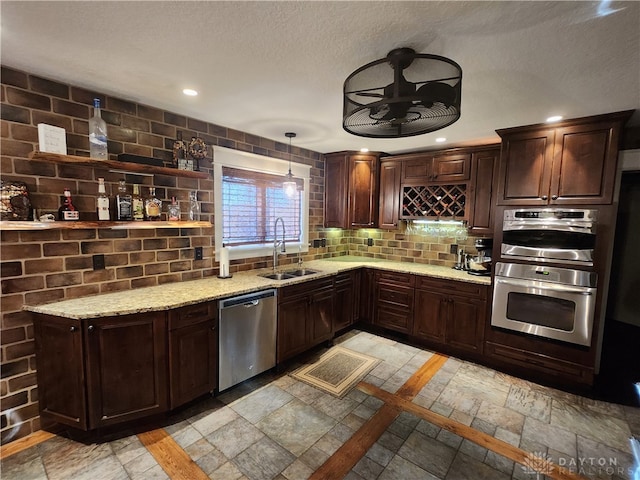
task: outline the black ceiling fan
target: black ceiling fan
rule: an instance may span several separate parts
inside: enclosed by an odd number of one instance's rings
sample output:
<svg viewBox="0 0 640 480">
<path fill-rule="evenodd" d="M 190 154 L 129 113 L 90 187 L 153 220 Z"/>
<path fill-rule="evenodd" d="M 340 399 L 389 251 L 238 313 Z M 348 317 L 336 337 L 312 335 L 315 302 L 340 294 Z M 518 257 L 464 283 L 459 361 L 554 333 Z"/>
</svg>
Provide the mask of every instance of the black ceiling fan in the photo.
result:
<svg viewBox="0 0 640 480">
<path fill-rule="evenodd" d="M 396 138 L 428 133 L 448 126 L 460 118 L 460 106 L 462 70 L 458 64 L 444 57 L 427 54 L 417 54 L 412 48 L 401 48 L 390 51 L 386 58 L 372 62 L 356 70 L 344 82 L 343 97 L 344 101 L 343 118 L 343 129 L 357 136 L 381 138 Z"/>
</svg>

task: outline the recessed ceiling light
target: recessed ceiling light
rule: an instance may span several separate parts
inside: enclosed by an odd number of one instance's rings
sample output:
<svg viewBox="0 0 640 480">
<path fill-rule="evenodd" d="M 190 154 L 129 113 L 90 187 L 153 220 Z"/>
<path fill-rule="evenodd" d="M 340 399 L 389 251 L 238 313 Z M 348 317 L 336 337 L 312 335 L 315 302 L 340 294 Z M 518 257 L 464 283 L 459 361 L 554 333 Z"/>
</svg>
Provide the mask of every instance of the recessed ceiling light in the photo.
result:
<svg viewBox="0 0 640 480">
<path fill-rule="evenodd" d="M 369 152 L 369 149 L 365 147 L 361 148 L 360 151 L 361 153 L 365 153 Z"/>
<path fill-rule="evenodd" d="M 444 142 L 447 140 L 445 137 L 439 137 L 435 139 L 435 142 L 439 143 L 443 143 Z"/>
<path fill-rule="evenodd" d="M 195 90 L 186 88 L 184 89 L 183 90 L 183 94 L 187 95 L 188 96 L 197 96 L 198 94 L 199 93 Z"/>
<path fill-rule="evenodd" d="M 559 115 L 554 115 L 556 116 L 551 116 L 546 119 L 546 122 L 550 123 L 555 122 L 562 120 L 563 117 Z"/>
</svg>

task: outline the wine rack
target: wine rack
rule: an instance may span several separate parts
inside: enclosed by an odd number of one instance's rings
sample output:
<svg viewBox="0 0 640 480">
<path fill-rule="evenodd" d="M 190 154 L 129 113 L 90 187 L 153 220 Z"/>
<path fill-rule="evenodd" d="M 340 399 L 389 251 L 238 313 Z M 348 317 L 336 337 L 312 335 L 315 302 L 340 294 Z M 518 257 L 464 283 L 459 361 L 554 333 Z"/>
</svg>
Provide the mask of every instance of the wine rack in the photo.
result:
<svg viewBox="0 0 640 480">
<path fill-rule="evenodd" d="M 462 219 L 466 217 L 467 184 L 457 184 L 455 185 L 403 186 L 402 197 L 402 204 L 401 217 L 405 219 L 412 219 L 428 217 L 433 218 L 439 218 Z"/>
</svg>

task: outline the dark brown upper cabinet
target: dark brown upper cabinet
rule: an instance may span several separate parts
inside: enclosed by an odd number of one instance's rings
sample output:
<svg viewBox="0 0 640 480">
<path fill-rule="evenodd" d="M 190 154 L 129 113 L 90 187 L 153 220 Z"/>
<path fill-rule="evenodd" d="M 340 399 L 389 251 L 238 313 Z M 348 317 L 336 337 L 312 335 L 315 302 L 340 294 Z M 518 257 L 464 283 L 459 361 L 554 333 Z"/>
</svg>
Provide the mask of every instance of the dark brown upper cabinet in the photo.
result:
<svg viewBox="0 0 640 480">
<path fill-rule="evenodd" d="M 338 152 L 325 155 L 325 205 L 324 226 L 338 228 L 373 228 L 377 226 L 378 214 L 378 190 L 377 186 L 379 154 L 366 154 L 350 152 Z"/>
<path fill-rule="evenodd" d="M 502 145 L 497 190 L 497 205 L 545 206 L 550 205 L 612 204 L 620 133 L 631 112 L 618 112 L 610 114 L 565 121 L 551 127 L 547 125 L 537 125 L 497 130 L 502 139 Z"/>
<path fill-rule="evenodd" d="M 379 228 L 398 228 L 400 209 L 400 192 L 402 163 L 394 160 L 388 160 L 380 162 L 380 180 L 379 215 L 378 224 Z"/>
<path fill-rule="evenodd" d="M 473 235 L 493 235 L 493 198 L 495 194 L 494 181 L 494 174 L 497 172 L 500 152 L 499 146 L 495 146 L 497 147 L 472 153 L 471 179 L 469 193 L 469 208 L 468 231 Z"/>
<path fill-rule="evenodd" d="M 402 174 L 402 183 L 410 185 L 424 185 L 434 183 L 455 183 L 468 181 L 470 177 L 471 163 L 471 155 L 468 153 L 460 153 L 430 152 L 432 153 L 413 154 L 395 158 L 402 158 L 403 163 Z"/>
</svg>

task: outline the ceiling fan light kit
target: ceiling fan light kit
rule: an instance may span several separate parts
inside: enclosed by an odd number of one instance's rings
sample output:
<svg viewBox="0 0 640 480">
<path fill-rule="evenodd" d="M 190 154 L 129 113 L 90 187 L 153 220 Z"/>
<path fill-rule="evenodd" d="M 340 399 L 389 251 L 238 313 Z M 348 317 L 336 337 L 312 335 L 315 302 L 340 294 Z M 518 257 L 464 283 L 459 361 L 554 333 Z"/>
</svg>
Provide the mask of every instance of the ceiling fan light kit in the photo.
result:
<svg viewBox="0 0 640 480">
<path fill-rule="evenodd" d="M 343 129 L 357 136 L 375 138 L 396 138 L 413 136 L 432 132 L 449 126 L 460 118 L 462 69 L 456 62 L 445 57 L 428 54 L 419 54 L 410 48 L 400 48 L 390 51 L 386 57 L 360 67 L 345 79 L 343 90 Z"/>
</svg>

